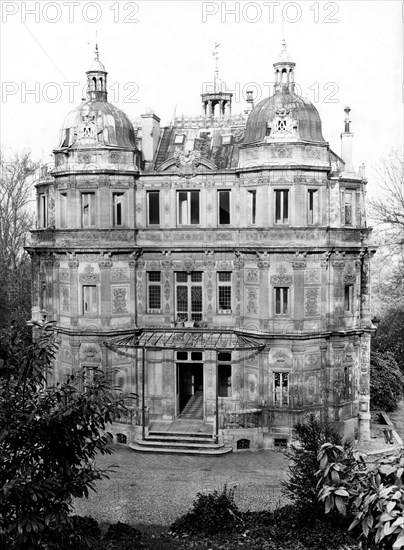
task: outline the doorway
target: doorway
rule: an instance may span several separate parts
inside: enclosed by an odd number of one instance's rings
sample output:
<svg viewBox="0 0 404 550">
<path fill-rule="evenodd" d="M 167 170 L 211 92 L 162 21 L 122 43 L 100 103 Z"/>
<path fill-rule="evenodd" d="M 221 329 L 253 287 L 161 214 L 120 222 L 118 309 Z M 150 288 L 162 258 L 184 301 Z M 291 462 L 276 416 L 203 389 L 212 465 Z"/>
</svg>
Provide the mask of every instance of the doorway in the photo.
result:
<svg viewBox="0 0 404 550">
<path fill-rule="evenodd" d="M 203 364 L 199 363 L 177 363 L 177 416 L 183 418 L 203 419 Z"/>
</svg>

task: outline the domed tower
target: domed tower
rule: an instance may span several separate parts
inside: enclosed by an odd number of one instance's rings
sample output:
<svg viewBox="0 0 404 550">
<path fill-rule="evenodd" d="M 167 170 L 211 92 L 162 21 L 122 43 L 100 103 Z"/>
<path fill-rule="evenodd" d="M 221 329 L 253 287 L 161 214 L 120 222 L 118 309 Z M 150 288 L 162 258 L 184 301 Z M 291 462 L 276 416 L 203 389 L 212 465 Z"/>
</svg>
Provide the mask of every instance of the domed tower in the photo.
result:
<svg viewBox="0 0 404 550">
<path fill-rule="evenodd" d="M 114 363 L 104 344 L 107 335 L 119 334 L 124 329 L 135 326 L 133 256 L 136 252 L 135 181 L 139 171 L 139 152 L 136 146 L 134 128 L 126 114 L 108 101 L 107 86 L 107 72 L 100 60 L 97 45 L 94 59 L 87 73 L 87 98 L 68 114 L 61 128 L 59 144 L 54 151 L 55 167 L 48 173 L 44 172 L 37 185 L 38 221 L 29 250 L 33 260 L 33 319 L 54 321 L 59 334 L 59 350 L 54 370 L 56 380 L 72 372 L 82 372 L 95 366 L 110 367 Z M 131 362 L 124 358 L 120 371 L 123 388 L 130 377 Z"/>
<path fill-rule="evenodd" d="M 286 44 L 283 39 L 281 52 L 273 66 L 275 75 L 274 95 L 263 100 L 252 109 L 247 122 L 245 135 L 239 161 L 239 167 L 247 167 L 257 162 L 268 165 L 289 164 L 292 160 L 300 165 L 312 165 L 315 158 L 315 165 L 327 167 L 329 159 L 329 144 L 323 139 L 321 121 L 318 111 L 311 102 L 297 95 L 295 91 L 294 71 L 295 65 L 286 49 Z"/>
</svg>

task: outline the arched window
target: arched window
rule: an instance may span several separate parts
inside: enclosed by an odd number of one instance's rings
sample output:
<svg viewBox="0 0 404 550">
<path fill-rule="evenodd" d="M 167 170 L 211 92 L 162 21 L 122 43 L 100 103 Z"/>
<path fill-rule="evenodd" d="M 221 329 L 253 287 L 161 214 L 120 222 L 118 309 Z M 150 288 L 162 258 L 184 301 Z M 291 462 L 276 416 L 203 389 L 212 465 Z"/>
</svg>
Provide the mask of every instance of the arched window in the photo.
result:
<svg viewBox="0 0 404 550">
<path fill-rule="evenodd" d="M 250 449 L 250 440 L 248 439 L 241 439 L 237 441 L 237 450 Z"/>
<path fill-rule="evenodd" d="M 103 79 L 101 76 L 99 79 L 99 88 L 97 88 L 101 91 L 103 91 Z"/>
<path fill-rule="evenodd" d="M 96 77 L 93 77 L 92 80 L 92 84 L 91 89 L 92 91 L 96 91 L 97 83 Z"/>
<path fill-rule="evenodd" d="M 116 435 L 116 439 L 117 443 L 126 444 L 127 444 L 127 436 L 124 434 L 119 433 L 119 434 Z"/>
</svg>

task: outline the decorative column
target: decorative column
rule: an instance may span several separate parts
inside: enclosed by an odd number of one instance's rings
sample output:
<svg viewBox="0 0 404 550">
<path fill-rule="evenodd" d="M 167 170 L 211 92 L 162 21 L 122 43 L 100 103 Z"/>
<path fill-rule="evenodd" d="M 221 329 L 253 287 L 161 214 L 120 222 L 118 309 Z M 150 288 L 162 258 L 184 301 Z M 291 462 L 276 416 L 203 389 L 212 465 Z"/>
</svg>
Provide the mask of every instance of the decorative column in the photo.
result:
<svg viewBox="0 0 404 550">
<path fill-rule="evenodd" d="M 361 253 L 359 257 L 361 261 L 361 272 L 360 307 L 361 327 L 372 327 L 370 305 L 370 291 L 369 287 L 370 275 L 370 253 L 366 250 Z"/>
<path fill-rule="evenodd" d="M 101 305 L 101 327 L 110 326 L 111 312 L 111 272 L 112 262 L 110 258 L 110 253 L 106 254 L 101 254 L 98 263 L 100 270 L 100 283 Z"/>
<path fill-rule="evenodd" d="M 213 322 L 213 318 L 214 308 L 213 303 L 214 287 L 215 283 L 213 279 L 215 271 L 214 270 L 216 263 L 212 252 L 207 252 L 204 259 L 203 263 L 205 268 L 206 278 L 205 290 L 206 296 L 206 301 L 205 314 L 206 322 L 211 326 Z"/>
<path fill-rule="evenodd" d="M 163 285 L 162 308 L 162 312 L 164 316 L 164 323 L 168 325 L 174 322 L 174 312 L 173 295 L 174 297 L 173 278 L 174 275 L 173 270 L 172 263 L 170 259 L 162 260 L 163 275 L 163 279 L 162 281 Z M 168 258 L 170 254 L 166 254 L 166 258 Z"/>
<path fill-rule="evenodd" d="M 54 308 L 55 304 L 53 298 L 53 284 L 54 276 L 53 272 L 54 264 L 54 257 L 50 254 L 45 260 L 46 285 L 46 302 L 45 306 L 47 316 L 46 319 L 47 321 L 54 320 Z"/>
<path fill-rule="evenodd" d="M 337 251 L 334 255 L 334 259 L 332 260 L 333 272 L 333 278 L 332 282 L 334 287 L 334 319 L 331 320 L 331 327 L 335 329 L 335 330 L 339 330 L 343 325 L 344 306 L 343 303 L 344 296 L 343 279 L 343 270 L 345 266 L 345 260 L 343 260 L 342 254 Z"/>
<path fill-rule="evenodd" d="M 235 326 L 241 328 L 241 314 L 242 292 L 243 287 L 244 271 L 245 261 L 238 252 L 236 253 L 236 257 L 234 261 L 235 273 Z"/>
<path fill-rule="evenodd" d="M 32 284 L 32 319 L 35 321 L 41 321 L 40 302 L 39 294 L 40 292 L 40 263 L 39 256 L 35 253 L 31 255 Z"/>
<path fill-rule="evenodd" d="M 360 443 L 369 441 L 371 436 L 370 433 L 370 421 L 371 417 L 370 410 L 370 345 L 371 333 L 365 333 L 362 337 L 360 345 L 359 378 L 359 401 L 358 424 L 358 440 Z"/>
<path fill-rule="evenodd" d="M 68 265 L 70 269 L 70 302 L 71 324 L 73 326 L 78 326 L 79 306 L 79 294 L 78 273 L 79 261 L 77 257 L 74 252 L 70 256 L 69 260 Z"/>
<path fill-rule="evenodd" d="M 306 262 L 303 255 L 299 253 L 296 255 L 296 259 L 292 261 L 292 265 L 294 272 L 294 316 L 293 314 L 294 322 L 294 330 L 304 330 L 304 318 L 305 314 L 304 309 L 304 272 L 306 268 Z"/>
<path fill-rule="evenodd" d="M 328 345 L 325 341 L 320 344 L 320 387 L 321 403 L 322 407 L 321 412 L 321 422 L 325 423 L 329 421 L 329 404 L 330 382 L 330 369 L 329 350 Z"/>
<path fill-rule="evenodd" d="M 61 308 L 59 303 L 60 297 L 59 273 L 60 263 L 59 259 L 55 257 L 53 265 L 52 282 L 53 294 L 52 299 L 53 319 L 60 323 L 60 314 Z"/>
<path fill-rule="evenodd" d="M 136 272 L 135 268 L 136 264 L 136 253 L 131 254 L 128 264 L 129 266 L 130 295 L 130 313 L 131 325 L 136 325 Z"/>
<path fill-rule="evenodd" d="M 146 301 L 146 283 L 145 278 L 146 276 L 144 268 L 145 268 L 145 264 L 144 260 L 137 259 L 136 264 L 136 287 L 137 309 L 136 313 L 137 325 L 138 327 L 143 328 L 145 323 Z"/>
<path fill-rule="evenodd" d="M 260 329 L 264 331 L 269 331 L 269 271 L 270 265 L 269 256 L 269 252 L 265 251 L 265 252 L 259 254 L 259 259 L 257 263 L 257 266 L 259 270 L 259 306 L 258 304 Z"/>
</svg>

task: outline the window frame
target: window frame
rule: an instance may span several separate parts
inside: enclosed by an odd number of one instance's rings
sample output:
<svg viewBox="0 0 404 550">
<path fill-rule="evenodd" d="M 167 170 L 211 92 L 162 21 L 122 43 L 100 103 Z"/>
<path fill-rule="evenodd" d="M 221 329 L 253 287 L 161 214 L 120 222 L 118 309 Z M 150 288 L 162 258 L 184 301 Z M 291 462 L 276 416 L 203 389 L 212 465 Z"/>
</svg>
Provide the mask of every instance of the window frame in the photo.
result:
<svg viewBox="0 0 404 550">
<path fill-rule="evenodd" d="M 277 316 L 290 316 L 290 287 L 280 286 L 274 286 L 274 314 Z M 286 297 L 286 311 L 282 311 L 285 309 L 285 295 Z M 278 302 L 280 306 L 280 312 L 277 311 L 278 307 Z M 279 290 L 279 300 L 277 296 Z"/>
<path fill-rule="evenodd" d="M 81 210 L 81 226 L 83 229 L 96 227 L 97 221 L 97 209 L 96 200 L 97 194 L 93 191 L 81 191 L 81 202 L 80 206 Z M 89 224 L 84 223 L 85 216 L 84 211 L 85 206 L 84 203 L 84 197 L 86 196 L 91 197 L 89 204 L 89 211 L 88 216 L 90 220 Z"/>
<path fill-rule="evenodd" d="M 161 313 L 162 289 L 161 275 L 161 271 L 148 271 L 146 277 L 147 275 L 147 313 L 153 314 L 157 313 Z M 159 299 L 159 307 L 150 307 L 150 301 L 151 303 L 150 294 L 150 289 L 158 289 L 159 291 L 158 295 Z M 150 281 L 150 274 L 159 274 L 160 276 L 159 281 Z"/>
<path fill-rule="evenodd" d="M 217 367 L 218 385 L 217 383 L 218 391 L 218 397 L 224 399 L 228 399 L 233 397 L 233 382 L 232 375 L 233 377 L 232 360 L 232 352 L 217 352 L 217 358 L 216 356 L 217 363 Z M 225 368 L 230 370 L 230 375 L 227 375 L 227 385 L 221 385 L 221 372 L 221 367 L 225 367 Z M 226 386 L 227 390 L 227 395 L 221 395 L 221 388 Z M 230 356 L 225 359 L 220 359 L 220 354 L 225 354 Z"/>
<path fill-rule="evenodd" d="M 66 191 L 62 191 L 64 192 L 60 192 L 59 199 L 59 224 L 61 229 L 67 228 L 68 226 L 67 220 L 68 208 L 67 206 L 68 202 L 68 196 Z"/>
<path fill-rule="evenodd" d="M 274 223 L 277 225 L 289 225 L 290 215 L 289 217 L 290 209 L 290 189 L 274 189 Z M 277 218 L 277 213 L 279 209 L 280 218 Z M 285 216 L 285 209 L 287 214 L 285 218 Z"/>
<path fill-rule="evenodd" d="M 175 318 L 177 322 L 200 322 L 203 320 L 204 312 L 204 298 L 203 300 L 204 283 L 203 272 L 197 271 L 190 273 L 176 271 L 174 276 L 175 300 Z M 187 297 L 186 311 L 184 310 L 178 311 L 178 288 L 185 288 L 187 289 L 186 293 Z M 193 291 L 194 287 L 200 289 L 201 301 L 201 311 L 197 311 L 192 309 L 193 301 Z M 192 281 L 192 276 L 196 273 L 201 273 L 201 281 Z M 178 274 L 183 274 L 187 276 L 185 281 L 177 281 Z"/>
<path fill-rule="evenodd" d="M 307 224 L 311 226 L 319 225 L 320 214 L 319 209 L 319 189 L 308 189 L 307 194 Z"/>
<path fill-rule="evenodd" d="M 201 222 L 201 196 L 199 190 L 178 190 L 176 198 L 177 212 L 177 226 L 182 227 L 186 227 L 199 226 Z M 197 209 L 198 221 L 193 223 L 192 220 L 193 215 L 192 194 L 194 197 L 198 197 L 197 205 Z M 180 195 L 187 195 L 186 204 L 186 216 L 187 220 L 185 222 L 182 220 L 183 214 L 183 208 L 180 202 Z"/>
<path fill-rule="evenodd" d="M 117 228 L 126 227 L 126 212 L 125 206 L 126 202 L 125 197 L 125 192 L 113 192 L 112 197 L 112 223 L 113 227 Z M 120 206 L 120 219 L 121 223 L 117 223 L 118 221 L 118 206 Z M 116 202 L 117 197 L 121 199 L 121 202 Z"/>
<path fill-rule="evenodd" d="M 247 189 L 248 205 L 248 221 L 249 225 L 251 225 L 255 226 L 257 223 L 257 190 L 255 189 Z"/>
<path fill-rule="evenodd" d="M 232 272 L 228 271 L 218 271 L 217 274 L 217 310 L 218 314 L 231 314 L 232 312 Z M 220 289 L 224 288 L 230 288 L 230 308 L 220 308 Z M 229 280 L 225 281 L 220 281 L 220 276 L 223 274 L 229 274 L 230 276 Z"/>
<path fill-rule="evenodd" d="M 354 308 L 354 285 L 352 284 L 345 284 L 344 287 L 344 312 L 347 314 L 353 314 Z"/>
<path fill-rule="evenodd" d="M 147 213 L 147 226 L 151 226 L 156 227 L 160 226 L 161 222 L 161 210 L 160 191 L 158 190 L 148 190 L 146 191 Z M 152 206 L 150 200 L 150 198 L 152 194 L 156 195 L 158 204 L 157 208 L 158 222 L 155 222 L 157 223 L 151 221 L 152 216 L 151 215 L 151 210 Z"/>
<path fill-rule="evenodd" d="M 281 408 L 285 408 L 289 407 L 290 403 L 290 371 L 278 370 L 272 371 L 272 382 L 273 386 L 272 388 L 273 406 Z M 276 375 L 279 375 L 279 391 L 276 390 Z M 283 390 L 283 382 L 286 377 L 286 391 Z M 286 400 L 284 399 L 286 396 Z"/>
<path fill-rule="evenodd" d="M 217 192 L 217 206 L 218 204 L 217 213 L 218 226 L 227 226 L 231 225 L 231 191 L 228 189 L 219 189 Z M 221 202 L 221 196 L 228 196 L 228 212 L 227 210 L 228 217 L 228 221 L 222 221 L 222 215 L 225 215 L 226 211 L 224 207 L 222 209 Z"/>
<path fill-rule="evenodd" d="M 344 192 L 343 196 L 344 200 L 344 226 L 354 227 L 355 225 L 355 190 L 353 189 L 345 189 Z M 347 199 L 348 195 L 350 198 L 350 208 L 351 206 L 350 215 L 350 221 L 347 222 L 347 205 L 348 207 Z"/>
<path fill-rule="evenodd" d="M 97 285 L 82 285 L 82 298 L 81 305 L 82 315 L 87 317 L 90 316 L 94 316 L 99 314 L 98 293 L 98 289 Z M 90 310 L 86 310 L 86 293 L 91 291 L 86 289 L 92 289 L 89 301 L 90 305 Z"/>
<path fill-rule="evenodd" d="M 38 204 L 39 210 L 38 217 L 39 229 L 43 229 L 47 228 L 48 222 L 48 198 L 46 193 L 40 193 L 39 196 L 39 206 Z"/>
</svg>

